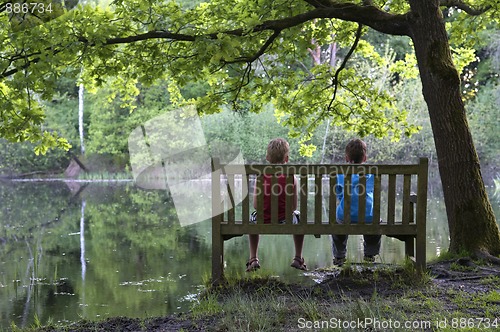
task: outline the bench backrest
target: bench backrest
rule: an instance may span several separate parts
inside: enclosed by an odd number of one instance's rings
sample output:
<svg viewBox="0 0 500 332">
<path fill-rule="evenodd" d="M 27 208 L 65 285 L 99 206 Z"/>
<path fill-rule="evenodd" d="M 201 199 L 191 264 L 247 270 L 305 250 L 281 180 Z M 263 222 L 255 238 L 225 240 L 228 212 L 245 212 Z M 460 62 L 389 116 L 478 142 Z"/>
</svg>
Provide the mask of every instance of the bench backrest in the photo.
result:
<svg viewBox="0 0 500 332">
<path fill-rule="evenodd" d="M 389 225 L 419 225 L 425 232 L 428 164 L 427 158 L 420 158 L 419 164 L 393 165 L 371 164 L 333 164 L 295 165 L 291 164 L 277 165 L 220 165 L 217 160 L 213 160 L 212 185 L 213 223 L 224 225 L 248 225 L 253 206 L 254 185 L 258 192 L 262 192 L 262 174 L 286 175 L 286 189 L 292 188 L 294 176 L 297 180 L 298 209 L 300 213 L 301 224 L 313 225 L 336 224 L 336 208 L 337 200 L 335 189 L 338 174 L 344 174 L 344 212 L 344 226 L 349 226 L 345 233 L 366 232 L 366 226 Z M 351 180 L 354 174 L 358 175 L 361 188 L 366 186 L 366 174 L 374 174 L 373 211 L 373 223 L 366 223 L 364 218 L 366 190 L 361 190 L 359 200 L 359 218 L 355 226 L 351 224 L 350 213 L 351 196 L 349 194 Z M 263 195 L 257 195 L 257 226 L 266 233 L 276 233 L 272 231 L 266 231 L 266 226 L 278 225 L 278 195 L 271 195 L 271 224 L 263 224 Z M 286 224 L 292 225 L 293 194 L 291 190 L 287 190 L 286 201 Z M 277 177 L 273 176 L 271 188 Z"/>
</svg>

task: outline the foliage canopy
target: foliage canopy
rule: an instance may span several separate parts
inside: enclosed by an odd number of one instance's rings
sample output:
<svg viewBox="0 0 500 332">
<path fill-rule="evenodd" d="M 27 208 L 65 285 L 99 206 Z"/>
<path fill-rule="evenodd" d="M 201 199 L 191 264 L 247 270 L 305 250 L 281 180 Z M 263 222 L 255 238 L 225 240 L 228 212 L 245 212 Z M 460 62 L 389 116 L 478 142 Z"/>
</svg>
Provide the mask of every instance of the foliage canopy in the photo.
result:
<svg viewBox="0 0 500 332">
<path fill-rule="evenodd" d="M 362 136 L 371 133 L 379 137 L 391 134 L 394 138 L 414 133 L 418 128 L 406 121 L 407 111 L 396 107 L 395 96 L 382 89 L 376 75 L 359 76 L 359 68 L 345 60 L 357 57 L 356 65 L 366 65 L 375 69 L 388 65 L 363 36 L 369 28 L 393 35 L 408 35 L 403 24 L 410 13 L 408 0 L 355 2 L 326 0 L 322 1 L 219 0 L 199 3 L 167 1 L 116 0 L 108 7 L 81 5 L 71 9 L 74 3 L 55 2 L 53 13 L 40 13 L 36 18 L 30 13 L 21 16 L 8 11 L 5 4 L 0 5 L 0 135 L 12 141 L 30 141 L 39 143 L 38 152 L 57 146 L 67 148 L 69 144 L 55 132 L 43 129 L 44 111 L 39 100 L 52 100 L 57 82 L 64 75 L 73 75 L 89 89 L 109 83 L 124 96 L 120 100 L 122 107 L 133 109 L 137 93 L 137 83 L 148 85 L 159 79 L 167 79 L 170 96 L 176 104 L 195 103 L 200 113 L 215 113 L 225 106 L 241 112 L 261 112 L 268 103 L 274 103 L 277 117 L 290 128 L 292 136 L 301 137 L 305 143 L 316 127 L 326 118 Z M 492 25 L 498 26 L 500 4 L 496 0 L 481 1 L 471 0 L 466 3 L 459 1 L 441 1 L 441 8 L 447 17 L 450 39 L 453 47 L 456 64 L 460 69 L 475 59 L 470 46 L 481 42 L 480 32 Z M 345 51 L 342 58 L 332 63 L 328 61 L 314 65 L 307 49 L 323 45 L 323 58 L 330 58 L 327 48 L 333 42 Z M 191 82 L 201 82 L 209 86 L 206 95 L 185 100 L 179 92 L 182 87 Z M 415 58 L 411 54 L 390 69 L 404 77 L 415 77 L 417 73 Z M 305 145 L 304 154 L 312 153 Z M 481 16 L 467 16 L 482 12 Z"/>
</svg>

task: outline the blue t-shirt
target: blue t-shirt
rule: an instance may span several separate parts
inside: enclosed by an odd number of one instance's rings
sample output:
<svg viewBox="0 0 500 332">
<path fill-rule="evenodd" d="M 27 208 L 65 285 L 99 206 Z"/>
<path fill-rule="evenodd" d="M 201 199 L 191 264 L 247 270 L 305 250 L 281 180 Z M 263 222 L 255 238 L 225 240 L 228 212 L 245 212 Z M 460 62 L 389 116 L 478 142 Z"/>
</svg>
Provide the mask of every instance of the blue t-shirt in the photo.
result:
<svg viewBox="0 0 500 332">
<path fill-rule="evenodd" d="M 357 223 L 358 219 L 359 201 L 359 197 L 363 195 L 364 190 L 359 183 L 359 177 L 356 173 L 351 176 L 351 199 L 350 203 L 351 207 L 351 223 Z M 366 205 L 365 222 L 370 223 L 373 221 L 373 203 L 374 181 L 374 174 L 366 174 Z M 337 177 L 336 195 L 339 200 L 340 201 L 336 211 L 336 219 L 344 221 L 344 175 L 340 173 Z"/>
</svg>

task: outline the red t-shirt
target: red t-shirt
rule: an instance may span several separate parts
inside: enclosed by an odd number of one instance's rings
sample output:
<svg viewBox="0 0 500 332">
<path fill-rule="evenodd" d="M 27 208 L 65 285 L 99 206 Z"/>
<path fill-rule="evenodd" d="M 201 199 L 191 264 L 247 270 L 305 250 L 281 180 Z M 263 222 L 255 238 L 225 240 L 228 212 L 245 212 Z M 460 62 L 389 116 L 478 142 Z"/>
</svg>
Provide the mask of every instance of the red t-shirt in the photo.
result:
<svg viewBox="0 0 500 332">
<path fill-rule="evenodd" d="M 263 206 L 264 222 L 271 222 L 271 194 L 278 195 L 278 220 L 286 220 L 286 182 L 287 176 L 283 175 L 278 175 L 274 186 L 271 191 L 271 179 L 274 175 L 264 175 L 263 182 L 264 193 Z M 292 193 L 295 193 L 295 183 L 293 180 Z"/>
</svg>

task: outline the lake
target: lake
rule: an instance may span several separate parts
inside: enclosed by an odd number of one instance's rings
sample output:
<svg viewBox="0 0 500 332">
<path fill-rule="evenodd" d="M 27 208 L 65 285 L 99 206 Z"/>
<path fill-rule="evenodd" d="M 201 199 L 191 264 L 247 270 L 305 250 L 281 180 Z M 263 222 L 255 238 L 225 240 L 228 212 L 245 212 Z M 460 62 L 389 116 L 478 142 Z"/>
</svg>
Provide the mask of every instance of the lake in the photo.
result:
<svg viewBox="0 0 500 332">
<path fill-rule="evenodd" d="M 182 227 L 179 221 L 171 195 L 166 190 L 142 190 L 130 182 L 93 183 L 52 181 L 22 182 L 0 182 L 0 330 L 8 328 L 13 321 L 18 327 L 27 327 L 38 321 L 44 324 L 48 322 L 70 322 L 83 319 L 97 320 L 112 316 L 147 317 L 171 314 L 188 310 L 203 284 L 209 279 L 211 271 L 211 226 L 209 220 Z M 259 250 L 262 270 L 286 281 L 314 282 L 308 275 L 289 267 L 293 252 L 292 236 L 262 236 Z M 448 229 L 440 185 L 431 185 L 429 189 L 427 224 L 427 259 L 431 261 L 449 246 Z M 331 266 L 332 257 L 329 237 L 306 236 L 304 255 L 309 268 Z M 244 274 L 248 251 L 247 237 L 237 237 L 225 243 L 226 274 Z M 404 259 L 404 247 L 401 241 L 383 237 L 380 260 L 384 263 L 401 263 Z M 348 246 L 348 259 L 354 261 L 362 261 L 362 237 L 351 235 Z M 494 187 L 487 187 L 498 220 L 500 216 L 500 198 L 493 195 Z M 197 200 L 192 200 L 194 210 Z"/>
</svg>

